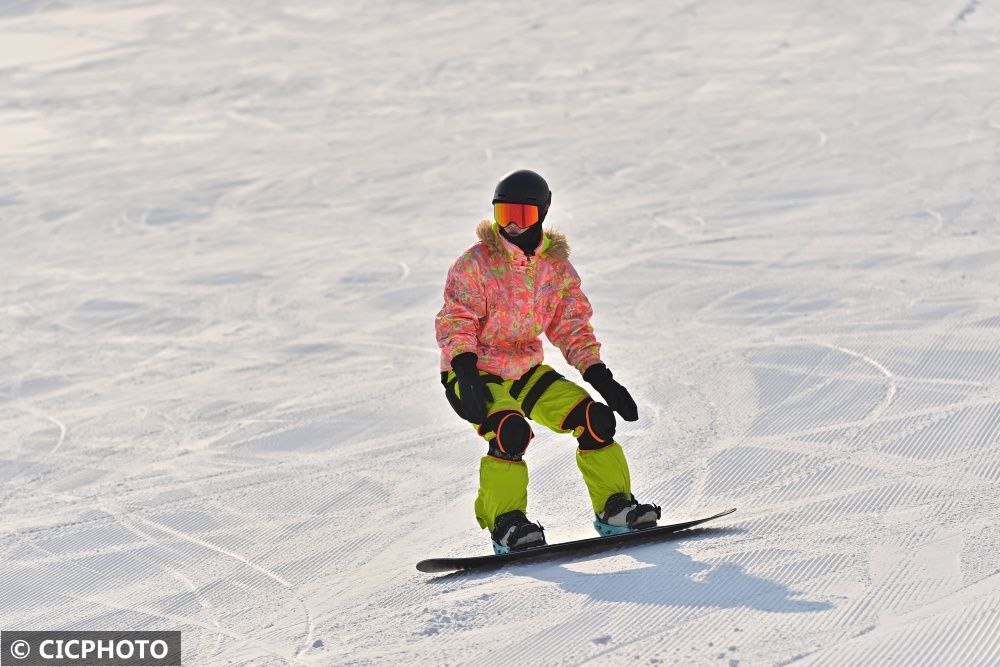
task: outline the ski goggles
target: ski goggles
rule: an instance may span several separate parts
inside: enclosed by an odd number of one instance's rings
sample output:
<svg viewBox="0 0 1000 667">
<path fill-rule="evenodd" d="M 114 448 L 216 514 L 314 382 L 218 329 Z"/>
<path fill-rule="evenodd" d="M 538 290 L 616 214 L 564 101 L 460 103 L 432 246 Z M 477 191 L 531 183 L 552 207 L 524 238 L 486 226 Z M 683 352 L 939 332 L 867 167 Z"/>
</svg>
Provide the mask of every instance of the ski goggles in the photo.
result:
<svg viewBox="0 0 1000 667">
<path fill-rule="evenodd" d="M 499 202 L 494 204 L 494 219 L 501 227 L 505 227 L 510 224 L 514 224 L 521 229 L 527 229 L 539 221 L 539 209 L 536 205 L 511 203 L 501 203 Z"/>
</svg>

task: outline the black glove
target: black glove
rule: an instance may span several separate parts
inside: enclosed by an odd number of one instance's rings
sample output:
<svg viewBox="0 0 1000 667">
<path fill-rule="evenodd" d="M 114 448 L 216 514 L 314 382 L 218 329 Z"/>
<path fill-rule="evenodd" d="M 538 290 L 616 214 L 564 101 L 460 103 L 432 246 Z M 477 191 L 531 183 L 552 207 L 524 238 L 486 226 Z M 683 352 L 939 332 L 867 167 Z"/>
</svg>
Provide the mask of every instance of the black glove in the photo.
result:
<svg viewBox="0 0 1000 667">
<path fill-rule="evenodd" d="M 630 394 L 621 384 L 614 380 L 611 372 L 602 362 L 591 366 L 584 372 L 583 378 L 597 390 L 610 408 L 621 415 L 627 421 L 636 421 L 638 417 L 636 404 Z"/>
<path fill-rule="evenodd" d="M 472 423 L 479 424 L 485 422 L 487 409 L 487 392 L 486 383 L 480 375 L 477 368 L 478 356 L 472 352 L 465 352 L 455 356 L 451 362 L 452 368 L 456 373 L 459 392 L 459 397 L 465 418 Z"/>
</svg>

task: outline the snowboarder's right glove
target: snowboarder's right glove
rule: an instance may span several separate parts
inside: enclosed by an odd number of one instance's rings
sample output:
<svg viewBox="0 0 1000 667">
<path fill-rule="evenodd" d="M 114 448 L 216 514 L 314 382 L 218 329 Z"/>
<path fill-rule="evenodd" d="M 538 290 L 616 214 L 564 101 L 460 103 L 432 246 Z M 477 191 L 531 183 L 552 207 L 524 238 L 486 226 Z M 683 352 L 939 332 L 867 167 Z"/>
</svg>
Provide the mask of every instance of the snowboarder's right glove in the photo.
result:
<svg viewBox="0 0 1000 667">
<path fill-rule="evenodd" d="M 485 421 L 487 414 L 487 390 L 485 380 L 480 376 L 477 366 L 478 356 L 472 352 L 464 352 L 455 356 L 451 362 L 452 368 L 456 374 L 460 400 L 465 419 L 475 424 L 480 424 Z"/>
<path fill-rule="evenodd" d="M 610 408 L 621 415 L 627 421 L 636 421 L 638 417 L 636 403 L 629 393 L 621 384 L 614 380 L 611 371 L 602 363 L 598 363 L 587 368 L 583 375 L 584 380 L 593 386 L 600 394 Z"/>
</svg>

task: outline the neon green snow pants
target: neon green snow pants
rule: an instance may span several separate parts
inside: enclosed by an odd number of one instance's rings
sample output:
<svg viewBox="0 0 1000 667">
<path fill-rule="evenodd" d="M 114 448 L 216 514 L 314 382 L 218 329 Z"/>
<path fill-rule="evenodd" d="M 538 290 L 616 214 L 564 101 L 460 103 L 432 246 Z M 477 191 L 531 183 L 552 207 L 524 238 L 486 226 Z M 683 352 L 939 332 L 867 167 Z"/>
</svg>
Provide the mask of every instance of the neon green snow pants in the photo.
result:
<svg viewBox="0 0 1000 667">
<path fill-rule="evenodd" d="M 476 519 L 481 527 L 492 530 L 498 516 L 513 510 L 527 511 L 528 470 L 525 461 L 511 461 L 486 455 L 480 461 L 480 483 L 475 505 Z M 601 512 L 608 497 L 616 493 L 631 495 L 630 473 L 624 453 L 619 443 L 613 442 L 598 449 L 577 449 L 576 462 L 588 490 L 594 513 Z M 564 428 L 564 422 L 570 411 L 589 395 L 585 389 L 564 378 L 560 378 L 547 386 L 530 407 L 529 419 L 559 433 L 571 433 L 572 429 Z M 517 380 L 488 383 L 487 413 L 492 414 L 501 410 L 514 410 L 524 416 L 523 406 L 536 384 L 552 368 L 546 365 L 539 365 L 526 384 L 519 385 L 516 399 L 510 393 Z M 455 399 L 460 395 L 454 372 L 450 370 L 442 379 Z M 488 441 L 495 436 L 489 431 L 481 436 Z M 474 424 L 478 435 L 480 425 Z M 449 396 L 453 406 L 457 403 Z"/>
</svg>

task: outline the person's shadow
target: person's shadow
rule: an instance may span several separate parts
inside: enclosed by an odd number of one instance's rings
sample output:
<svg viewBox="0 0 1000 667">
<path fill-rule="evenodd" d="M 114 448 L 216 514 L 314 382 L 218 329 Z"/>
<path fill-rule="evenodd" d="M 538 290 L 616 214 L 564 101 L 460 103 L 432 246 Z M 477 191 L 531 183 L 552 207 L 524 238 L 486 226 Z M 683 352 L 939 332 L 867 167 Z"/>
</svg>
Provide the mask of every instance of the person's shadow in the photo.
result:
<svg viewBox="0 0 1000 667">
<path fill-rule="evenodd" d="M 699 562 L 677 550 L 680 539 L 685 542 L 741 532 L 736 529 L 690 529 L 672 538 L 626 548 L 511 566 L 509 572 L 556 584 L 566 592 L 585 595 L 596 601 L 637 603 L 664 606 L 715 608 L 747 608 L 780 613 L 799 613 L 825 611 L 834 607 L 830 602 L 800 599 L 801 594 L 778 582 L 748 574 L 739 564 L 725 562 L 713 565 Z M 564 566 L 618 555 L 630 555 L 639 562 L 636 567 L 624 571 L 604 572 L 581 572 Z M 479 578 L 493 575 L 495 570 L 471 574 L 456 573 L 438 579 Z"/>
</svg>

